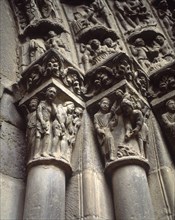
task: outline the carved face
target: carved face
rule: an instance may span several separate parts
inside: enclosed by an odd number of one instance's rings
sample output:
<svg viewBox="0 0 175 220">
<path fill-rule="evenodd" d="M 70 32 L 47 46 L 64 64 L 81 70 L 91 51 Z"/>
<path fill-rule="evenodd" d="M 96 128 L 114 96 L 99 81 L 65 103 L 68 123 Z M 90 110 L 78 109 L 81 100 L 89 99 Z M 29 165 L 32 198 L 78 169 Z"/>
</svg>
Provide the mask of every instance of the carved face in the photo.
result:
<svg viewBox="0 0 175 220">
<path fill-rule="evenodd" d="M 56 96 L 57 91 L 55 87 L 49 87 L 46 92 L 46 96 L 49 101 L 53 101 Z"/>
<path fill-rule="evenodd" d="M 167 107 L 167 109 L 168 111 L 173 113 L 174 111 L 175 113 L 175 101 L 173 100 L 169 100 L 166 105 Z"/>
<path fill-rule="evenodd" d="M 69 103 L 67 106 L 67 113 L 72 114 L 73 113 L 75 108 L 74 103 Z"/>
<path fill-rule="evenodd" d="M 163 36 L 159 35 L 156 37 L 156 42 L 160 44 L 161 45 L 165 44 L 164 43 L 164 39 Z"/>
<path fill-rule="evenodd" d="M 111 38 L 108 38 L 104 40 L 104 44 L 108 46 L 109 47 L 111 47 L 113 43 L 113 42 Z"/>
<path fill-rule="evenodd" d="M 145 46 L 145 43 L 143 39 L 141 38 L 137 38 L 135 41 L 135 45 L 138 46 Z"/>
<path fill-rule="evenodd" d="M 103 112 L 108 112 L 109 110 L 110 104 L 110 100 L 107 98 L 103 98 L 100 103 L 100 107 Z"/>
<path fill-rule="evenodd" d="M 100 44 L 100 41 L 96 39 L 94 39 L 93 41 L 92 39 L 90 46 L 91 44 L 92 49 L 96 49 L 95 50 L 99 48 Z"/>
<path fill-rule="evenodd" d="M 29 107 L 30 111 L 35 111 L 37 109 L 38 103 L 38 99 L 35 99 L 35 98 L 31 100 L 29 104 Z"/>
</svg>

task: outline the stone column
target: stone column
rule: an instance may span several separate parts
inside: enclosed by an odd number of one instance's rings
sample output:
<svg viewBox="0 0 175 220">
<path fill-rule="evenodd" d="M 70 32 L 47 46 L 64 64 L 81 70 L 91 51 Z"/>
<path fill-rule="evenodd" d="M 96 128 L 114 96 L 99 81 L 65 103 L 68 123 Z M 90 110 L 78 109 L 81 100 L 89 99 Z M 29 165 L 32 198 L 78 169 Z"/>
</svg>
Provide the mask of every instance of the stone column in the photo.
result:
<svg viewBox="0 0 175 220">
<path fill-rule="evenodd" d="M 57 94 L 57 90 L 55 86 L 51 86 L 46 89 L 44 99 L 40 101 L 38 97 L 31 98 L 28 107 L 29 111 L 27 117 L 27 123 L 26 136 L 28 143 L 28 162 L 27 166 L 28 172 L 25 202 L 23 219 L 38 220 L 44 219 L 51 220 L 65 220 L 65 199 L 66 177 L 72 173 L 71 164 L 71 158 L 77 132 L 81 124 L 81 117 L 84 110 L 80 107 L 76 107 L 72 101 L 67 101 L 61 104 L 54 103 Z"/>
<path fill-rule="evenodd" d="M 153 220 L 154 216 L 149 189 L 147 181 L 146 170 L 149 166 L 144 160 L 132 157 L 125 159 L 119 159 L 112 163 L 106 167 L 106 172 L 111 175 L 114 202 L 115 214 L 116 220 L 124 220 L 122 219 L 129 220 L 134 219 L 141 220 L 149 220 L 147 219 Z"/>
<path fill-rule="evenodd" d="M 36 162 L 33 166 L 29 168 L 28 173 L 26 191 L 25 204 L 24 211 L 24 215 L 23 219 L 50 219 L 55 219 L 59 220 L 65 219 L 65 191 L 66 179 L 65 170 L 66 166 L 62 163 L 53 159 L 51 160 L 41 160 Z"/>
</svg>

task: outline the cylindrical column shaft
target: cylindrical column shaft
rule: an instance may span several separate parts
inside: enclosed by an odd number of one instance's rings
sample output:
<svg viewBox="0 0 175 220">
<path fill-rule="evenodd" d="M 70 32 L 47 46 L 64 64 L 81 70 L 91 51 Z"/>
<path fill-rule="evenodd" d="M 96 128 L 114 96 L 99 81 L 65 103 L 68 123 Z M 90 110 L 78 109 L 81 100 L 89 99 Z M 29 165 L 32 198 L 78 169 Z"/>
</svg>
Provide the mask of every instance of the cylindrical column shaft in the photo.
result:
<svg viewBox="0 0 175 220">
<path fill-rule="evenodd" d="M 141 167 L 137 165 L 127 165 L 119 167 L 113 171 L 112 182 L 113 187 L 114 201 L 116 220 L 149 220 L 154 220 L 154 216 L 153 209 L 150 196 L 145 170 Z"/>
<path fill-rule="evenodd" d="M 51 165 L 38 165 L 30 168 L 28 175 L 25 200 L 24 215 L 23 219 L 37 220 L 53 220 L 53 219 L 57 220 L 61 220 L 65 219 L 65 174 L 63 170 L 55 166 Z"/>
</svg>

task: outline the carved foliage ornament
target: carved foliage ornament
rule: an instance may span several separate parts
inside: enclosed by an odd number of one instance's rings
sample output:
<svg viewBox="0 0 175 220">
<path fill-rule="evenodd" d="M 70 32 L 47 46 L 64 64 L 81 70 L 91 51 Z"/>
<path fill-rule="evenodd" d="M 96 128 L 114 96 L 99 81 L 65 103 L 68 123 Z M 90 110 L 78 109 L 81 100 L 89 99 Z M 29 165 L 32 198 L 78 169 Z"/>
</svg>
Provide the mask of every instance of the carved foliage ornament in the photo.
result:
<svg viewBox="0 0 175 220">
<path fill-rule="evenodd" d="M 130 59 L 126 56 L 124 54 L 120 54 L 120 56 L 113 57 L 109 62 L 105 63 L 105 66 L 102 66 L 97 68 L 91 72 L 89 72 L 85 78 L 85 84 L 86 90 L 85 97 L 91 97 L 103 91 L 108 88 L 109 88 L 116 83 L 124 79 L 125 79 L 133 85 L 141 94 L 145 96 L 147 95 L 148 85 L 148 79 L 144 72 L 139 68 L 135 65 L 134 61 Z"/>
<path fill-rule="evenodd" d="M 42 57 L 35 63 L 29 67 L 26 71 L 24 71 L 22 75 L 21 84 L 25 83 L 27 92 L 31 92 L 33 90 L 38 86 L 52 77 L 56 79 L 61 81 L 64 85 L 79 96 L 81 96 L 83 92 L 83 78 L 80 72 L 73 67 L 69 64 L 65 63 L 63 58 L 55 52 L 51 51 L 50 51 Z M 66 68 L 63 66 L 67 66 Z"/>
</svg>

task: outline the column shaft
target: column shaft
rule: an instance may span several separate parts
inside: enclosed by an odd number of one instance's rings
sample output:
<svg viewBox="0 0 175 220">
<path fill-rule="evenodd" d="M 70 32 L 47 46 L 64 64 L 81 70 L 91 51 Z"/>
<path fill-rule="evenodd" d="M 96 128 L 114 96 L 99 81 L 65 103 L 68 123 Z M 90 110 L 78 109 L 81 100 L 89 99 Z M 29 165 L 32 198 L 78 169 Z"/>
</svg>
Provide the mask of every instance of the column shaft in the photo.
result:
<svg viewBox="0 0 175 220">
<path fill-rule="evenodd" d="M 27 219 L 34 220 L 39 219 L 46 220 L 61 220 L 65 219 L 65 174 L 63 170 L 55 166 L 51 165 L 39 165 L 32 167 L 29 171 L 27 180 L 26 195 L 25 200 L 24 215 L 23 219 Z"/>
</svg>

